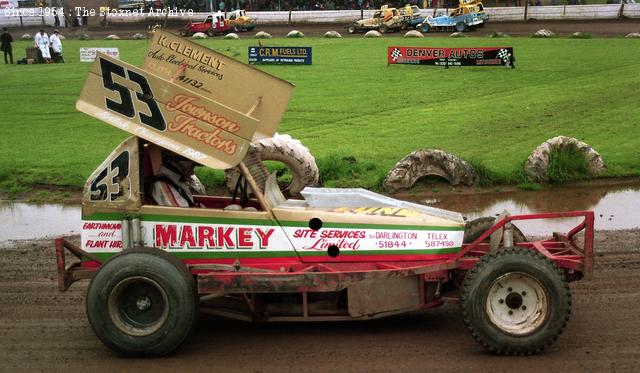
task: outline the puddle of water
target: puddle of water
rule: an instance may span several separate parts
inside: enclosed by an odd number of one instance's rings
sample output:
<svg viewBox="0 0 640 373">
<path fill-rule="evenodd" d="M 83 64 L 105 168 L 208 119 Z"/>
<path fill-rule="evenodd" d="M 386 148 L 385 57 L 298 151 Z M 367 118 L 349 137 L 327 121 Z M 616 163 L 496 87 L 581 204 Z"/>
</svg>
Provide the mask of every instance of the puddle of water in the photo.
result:
<svg viewBox="0 0 640 373">
<path fill-rule="evenodd" d="M 513 215 L 578 210 L 593 210 L 595 214 L 595 229 L 600 230 L 615 230 L 640 228 L 640 184 L 626 184 L 624 185 L 559 187 L 538 191 L 522 191 L 486 193 L 470 195 L 458 195 L 452 194 L 439 196 L 432 194 L 426 197 L 411 196 L 416 202 L 425 203 L 431 206 L 460 212 L 469 219 L 485 216 L 494 216 L 501 213 L 505 209 Z M 527 235 L 540 236 L 550 235 L 553 231 L 566 231 L 578 224 L 583 219 L 577 218 L 563 218 L 550 220 L 522 221 L 517 223 L 518 227 Z"/>
<path fill-rule="evenodd" d="M 450 194 L 446 195 L 429 194 L 428 196 L 412 195 L 403 198 L 436 207 L 459 212 L 469 219 L 485 216 L 494 216 L 506 209 L 513 215 L 576 210 L 595 210 L 595 227 L 599 230 L 640 229 L 640 184 L 626 184 L 617 186 L 593 186 L 561 187 L 538 191 L 499 192 L 465 195 Z M 15 240 L 41 238 L 75 234 L 79 234 L 81 225 L 81 210 L 79 206 L 71 206 L 51 204 L 36 205 L 24 203 L 0 202 L 0 246 L 6 245 L 9 240 Z M 580 222 L 578 218 L 549 220 L 523 221 L 517 223 L 518 227 L 528 236 L 547 236 L 556 231 L 567 231 Z"/>
<path fill-rule="evenodd" d="M 18 240 L 51 237 L 63 235 L 79 234 L 81 226 L 81 210 L 79 206 L 69 206 L 53 204 L 41 204 L 37 205 L 24 203 L 18 203 L 4 202 L 0 201 L 0 246 L 10 240 Z"/>
</svg>

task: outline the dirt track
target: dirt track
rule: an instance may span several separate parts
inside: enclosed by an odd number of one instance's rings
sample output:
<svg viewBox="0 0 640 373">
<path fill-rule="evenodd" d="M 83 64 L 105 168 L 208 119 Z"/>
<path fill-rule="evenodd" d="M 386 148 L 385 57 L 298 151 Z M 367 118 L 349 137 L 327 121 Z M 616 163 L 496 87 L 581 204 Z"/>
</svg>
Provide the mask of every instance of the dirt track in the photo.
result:
<svg viewBox="0 0 640 373">
<path fill-rule="evenodd" d="M 597 232 L 596 243 L 597 254 L 593 280 L 572 283 L 573 301 L 572 319 L 560 339 L 541 355 L 529 357 L 499 357 L 486 353 L 472 338 L 464 326 L 457 305 L 449 304 L 438 309 L 369 322 L 298 324 L 249 324 L 202 315 L 196 331 L 178 353 L 163 359 L 124 359 L 113 354 L 96 339 L 87 321 L 84 310 L 85 282 L 77 283 L 66 293 L 58 293 L 55 275 L 54 249 L 49 241 L 19 243 L 11 248 L 0 249 L 0 371 L 33 370 L 45 371 L 80 368 L 101 371 L 113 370 L 182 371 L 206 370 L 213 371 L 436 371 L 595 371 L 638 371 L 640 367 L 640 251 L 640 231 Z"/>
<path fill-rule="evenodd" d="M 467 33 L 471 36 L 486 36 L 497 31 L 503 32 L 511 36 L 527 36 L 540 29 L 549 29 L 557 33 L 561 36 L 567 36 L 577 31 L 589 33 L 596 37 L 619 37 L 634 32 L 640 32 L 640 19 L 625 19 L 623 20 L 572 21 L 541 21 L 531 20 L 527 22 L 488 22 L 486 26 L 475 31 Z M 270 33 L 275 37 L 283 37 L 293 29 L 301 30 L 306 36 L 321 37 L 326 31 L 333 30 L 340 32 L 343 37 L 362 37 L 362 33 L 351 35 L 346 32 L 347 24 L 295 24 L 293 25 L 260 25 L 252 32 L 246 32 L 240 33 L 241 38 L 251 38 L 258 31 L 265 31 Z M 129 25 L 111 26 L 106 28 L 92 27 L 87 30 L 82 28 L 71 28 L 61 29 L 61 33 L 68 37 L 74 38 L 85 32 L 89 33 L 93 38 L 103 38 L 113 33 L 124 39 L 131 38 L 134 33 L 147 31 L 149 25 L 141 24 L 139 25 Z M 428 37 L 448 37 L 450 32 L 433 32 L 424 35 Z M 166 28 L 170 31 L 176 31 L 184 25 L 180 23 L 169 23 Z M 40 27 L 20 28 L 20 32 L 36 33 Z M 405 32 L 397 32 L 384 35 L 388 37 L 401 37 Z"/>
</svg>

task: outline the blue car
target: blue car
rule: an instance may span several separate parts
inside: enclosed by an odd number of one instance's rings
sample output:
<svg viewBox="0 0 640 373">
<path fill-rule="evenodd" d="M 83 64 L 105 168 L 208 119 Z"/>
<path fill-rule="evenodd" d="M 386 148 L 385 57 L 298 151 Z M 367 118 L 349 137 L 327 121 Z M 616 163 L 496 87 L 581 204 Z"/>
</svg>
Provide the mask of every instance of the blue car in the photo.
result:
<svg viewBox="0 0 640 373">
<path fill-rule="evenodd" d="M 424 33 L 431 31 L 452 31 L 463 32 L 472 30 L 483 25 L 484 19 L 478 13 L 474 12 L 465 14 L 456 15 L 456 11 L 450 15 L 443 15 L 435 17 L 427 16 L 424 22 L 418 25 L 417 29 Z"/>
</svg>

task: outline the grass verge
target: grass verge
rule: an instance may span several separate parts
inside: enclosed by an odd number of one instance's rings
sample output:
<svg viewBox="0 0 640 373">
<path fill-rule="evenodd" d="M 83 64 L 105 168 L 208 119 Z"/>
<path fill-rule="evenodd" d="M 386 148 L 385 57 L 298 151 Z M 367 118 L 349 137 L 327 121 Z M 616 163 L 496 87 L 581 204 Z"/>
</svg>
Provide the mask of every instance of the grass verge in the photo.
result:
<svg viewBox="0 0 640 373">
<path fill-rule="evenodd" d="M 557 135 L 571 136 L 587 142 L 602 155 L 609 168 L 607 176 L 640 175 L 640 128 L 636 123 L 640 113 L 635 97 L 640 80 L 637 68 L 640 52 L 635 39 L 589 39 L 585 40 L 508 38 L 518 60 L 518 69 L 491 67 L 443 68 L 405 65 L 386 66 L 386 48 L 392 45 L 447 47 L 496 46 L 496 39 L 480 37 L 458 39 L 427 37 L 421 39 L 382 38 L 378 39 L 351 38 L 339 39 L 269 39 L 264 45 L 313 47 L 313 66 L 263 66 L 259 68 L 294 83 L 296 88 L 279 130 L 301 140 L 317 159 L 325 186 L 378 188 L 389 169 L 407 154 L 419 148 L 439 148 L 481 165 L 486 185 L 509 182 L 520 184 L 517 175 L 522 163 L 533 149 L 546 140 Z M 68 40 L 64 44 L 67 63 L 59 65 L 0 65 L 4 103 L 0 124 L 0 188 L 19 191 L 41 185 L 81 187 L 87 177 L 112 149 L 129 135 L 75 111 L 74 105 L 90 67 L 78 61 L 79 47 L 119 47 L 122 60 L 141 66 L 149 41 Z M 201 43 L 246 63 L 247 47 L 258 44 L 254 39 L 225 40 L 214 38 Z M 14 44 L 14 55 L 18 58 L 30 43 L 19 41 Z M 205 173 L 206 182 L 216 184 L 222 180 L 218 172 Z"/>
</svg>

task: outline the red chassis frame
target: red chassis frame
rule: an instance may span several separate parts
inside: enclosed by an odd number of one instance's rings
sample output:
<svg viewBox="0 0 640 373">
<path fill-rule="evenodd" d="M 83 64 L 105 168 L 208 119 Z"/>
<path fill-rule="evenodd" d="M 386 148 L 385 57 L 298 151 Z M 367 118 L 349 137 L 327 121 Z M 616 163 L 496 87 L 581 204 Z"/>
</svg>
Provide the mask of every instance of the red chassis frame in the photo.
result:
<svg viewBox="0 0 640 373">
<path fill-rule="evenodd" d="M 238 261 L 232 264 L 216 264 L 185 261 L 191 272 L 197 277 L 198 293 L 202 295 L 208 294 L 213 297 L 229 294 L 290 293 L 302 293 L 304 310 L 303 318 L 308 319 L 308 310 L 306 303 L 307 293 L 340 291 L 359 281 L 414 276 L 419 276 L 422 291 L 428 282 L 439 285 L 451 279 L 453 271 L 465 271 L 471 269 L 490 249 L 490 244 L 482 242 L 497 230 L 502 228 L 510 221 L 583 217 L 583 221 L 565 234 L 555 232 L 551 238 L 530 242 L 518 242 L 518 246 L 538 251 L 562 269 L 570 282 L 591 275 L 594 237 L 594 214 L 591 210 L 510 216 L 504 218 L 470 244 L 464 244 L 461 251 L 444 259 L 415 261 L 322 263 L 312 264 L 288 260 L 280 262 L 274 261 L 241 266 Z M 55 239 L 59 287 L 63 292 L 75 281 L 92 277 L 102 263 L 95 257 L 62 238 Z M 425 292 L 421 291 L 420 308 L 434 307 L 443 303 L 442 299 L 425 299 Z M 67 268 L 65 262 L 65 249 L 84 262 L 76 262 Z M 584 230 L 583 244 L 581 248 L 575 236 Z"/>
</svg>

